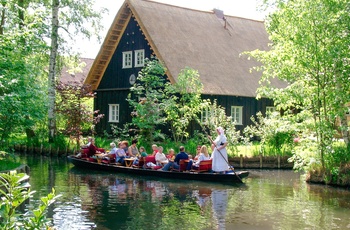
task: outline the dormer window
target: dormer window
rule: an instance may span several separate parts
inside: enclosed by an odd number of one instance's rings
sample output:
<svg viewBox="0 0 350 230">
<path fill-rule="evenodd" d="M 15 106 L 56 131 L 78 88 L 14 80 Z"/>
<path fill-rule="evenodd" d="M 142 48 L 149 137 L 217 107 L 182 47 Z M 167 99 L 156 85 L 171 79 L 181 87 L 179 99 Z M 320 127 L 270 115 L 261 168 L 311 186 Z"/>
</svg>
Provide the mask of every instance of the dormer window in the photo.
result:
<svg viewBox="0 0 350 230">
<path fill-rule="evenodd" d="M 123 69 L 126 68 L 132 68 L 132 51 L 125 51 L 127 52 L 123 52 L 123 63 L 122 67 Z"/>
<path fill-rule="evenodd" d="M 144 65 L 144 60 L 145 56 L 144 53 L 144 49 L 140 50 L 135 50 L 135 67 L 143 67 Z"/>
</svg>

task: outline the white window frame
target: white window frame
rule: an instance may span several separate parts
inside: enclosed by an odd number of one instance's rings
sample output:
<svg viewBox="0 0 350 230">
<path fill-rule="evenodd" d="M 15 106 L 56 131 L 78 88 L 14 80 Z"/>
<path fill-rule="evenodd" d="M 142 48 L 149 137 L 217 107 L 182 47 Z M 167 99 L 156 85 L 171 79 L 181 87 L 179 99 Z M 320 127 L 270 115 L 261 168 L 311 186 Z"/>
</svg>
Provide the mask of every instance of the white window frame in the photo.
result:
<svg viewBox="0 0 350 230">
<path fill-rule="evenodd" d="M 119 114 L 120 110 L 119 108 L 119 104 L 109 104 L 109 118 L 108 122 L 119 122 Z"/>
<path fill-rule="evenodd" d="M 137 50 L 133 51 L 135 52 L 135 67 L 143 67 L 144 65 L 145 52 L 144 49 L 139 49 L 141 50 Z"/>
<path fill-rule="evenodd" d="M 236 125 L 243 125 L 243 106 L 231 106 L 231 113 L 232 121 L 235 122 Z"/>
<path fill-rule="evenodd" d="M 205 109 L 201 111 L 201 122 L 202 124 L 206 124 L 210 121 L 209 120 L 211 114 L 209 108 L 205 108 Z"/>
<path fill-rule="evenodd" d="M 132 51 L 126 51 L 122 53 L 123 58 L 122 63 L 122 68 L 124 69 L 128 68 L 132 68 Z"/>
</svg>

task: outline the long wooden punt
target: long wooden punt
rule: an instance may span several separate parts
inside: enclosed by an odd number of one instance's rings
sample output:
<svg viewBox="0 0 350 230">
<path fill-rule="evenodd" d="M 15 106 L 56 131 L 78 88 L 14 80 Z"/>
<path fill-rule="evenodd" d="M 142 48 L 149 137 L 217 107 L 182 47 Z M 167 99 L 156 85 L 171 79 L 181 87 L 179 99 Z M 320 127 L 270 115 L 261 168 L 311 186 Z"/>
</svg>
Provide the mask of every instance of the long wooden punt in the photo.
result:
<svg viewBox="0 0 350 230">
<path fill-rule="evenodd" d="M 137 175 L 146 176 L 160 177 L 169 178 L 189 180 L 196 180 L 212 182 L 222 182 L 235 184 L 238 183 L 242 183 L 242 179 L 249 175 L 249 171 L 243 171 L 227 172 L 223 174 L 208 172 L 188 172 L 168 171 L 164 171 L 148 169 L 122 166 L 119 166 L 115 164 L 107 164 L 95 162 L 88 161 L 84 159 L 78 158 L 74 156 L 68 156 L 68 160 L 77 167 L 88 169 L 91 169 L 103 171 L 111 171 L 119 173 L 133 174 Z"/>
</svg>

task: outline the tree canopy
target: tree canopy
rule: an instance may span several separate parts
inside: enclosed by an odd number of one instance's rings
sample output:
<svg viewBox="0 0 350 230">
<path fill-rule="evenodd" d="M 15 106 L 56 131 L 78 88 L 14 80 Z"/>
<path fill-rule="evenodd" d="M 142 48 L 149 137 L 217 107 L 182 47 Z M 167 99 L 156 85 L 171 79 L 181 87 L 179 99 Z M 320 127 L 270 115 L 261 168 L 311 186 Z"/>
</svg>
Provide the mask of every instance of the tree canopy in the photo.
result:
<svg viewBox="0 0 350 230">
<path fill-rule="evenodd" d="M 261 80 L 264 86 L 259 89 L 259 96 L 267 96 L 273 98 L 278 108 L 284 111 L 289 111 L 293 109 L 302 110 L 303 117 L 300 117 L 299 123 L 307 120 L 305 114 L 307 113 L 309 118 L 314 120 L 314 129 L 319 145 L 318 149 L 323 163 L 323 155 L 331 151 L 331 144 L 337 129 L 341 131 L 345 142 L 348 143 L 348 125 L 346 119 L 346 115 L 348 111 L 347 105 L 350 101 L 350 83 L 349 79 L 350 69 L 349 61 L 350 57 L 349 49 L 350 45 L 350 13 L 350 2 L 342 0 L 316 0 L 312 1 L 304 0 L 287 1 L 283 0 L 265 1 L 266 6 L 275 6 L 275 11 L 268 15 L 265 23 L 271 42 L 269 51 L 258 50 L 248 53 L 263 64 L 255 69 L 263 73 Z M 289 86 L 283 89 L 273 88 L 270 83 L 271 78 L 278 78 L 288 82 Z"/>
</svg>

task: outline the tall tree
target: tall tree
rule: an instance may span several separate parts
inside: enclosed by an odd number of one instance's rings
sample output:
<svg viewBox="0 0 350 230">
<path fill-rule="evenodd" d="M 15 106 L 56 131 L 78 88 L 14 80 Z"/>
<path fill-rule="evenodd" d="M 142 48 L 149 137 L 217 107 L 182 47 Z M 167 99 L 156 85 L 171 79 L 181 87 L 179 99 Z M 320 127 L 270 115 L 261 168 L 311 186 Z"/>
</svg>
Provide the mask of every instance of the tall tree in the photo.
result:
<svg viewBox="0 0 350 230">
<path fill-rule="evenodd" d="M 308 114 L 314 121 L 314 129 L 316 133 L 319 153 L 323 167 L 324 165 L 324 154 L 332 152 L 332 143 L 336 127 L 339 126 L 343 133 L 344 140 L 348 145 L 348 125 L 346 121 L 346 114 L 347 110 L 346 103 L 350 102 L 350 83 L 349 79 L 350 69 L 349 61 L 350 57 L 348 50 L 350 46 L 350 13 L 350 2 L 342 0 L 298 0 L 292 1 L 275 0 L 264 2 L 269 6 L 274 5 L 275 11 L 266 18 L 266 25 L 271 41 L 271 49 L 267 51 L 255 51 L 249 53 L 264 65 L 256 68 L 264 73 L 261 80 L 264 86 L 259 89 L 260 95 L 272 97 L 280 108 L 286 111 L 292 108 L 303 109 L 302 115 Z M 270 86 L 270 79 L 275 77 L 288 82 L 289 86 L 284 89 L 275 89 Z M 305 116 L 299 121 L 306 121 Z"/>
<path fill-rule="evenodd" d="M 45 118 L 45 98 L 46 85 L 44 85 L 41 77 L 43 74 L 45 59 L 46 58 L 36 54 L 45 52 L 47 46 L 43 41 L 40 35 L 44 26 L 39 14 L 35 11 L 28 13 L 28 18 L 25 22 L 20 16 L 25 10 L 23 3 L 21 8 L 15 3 L 18 1 L 2 1 L 0 7 L 1 17 L 0 52 L 0 132 L 1 134 L 0 139 L 1 145 L 13 132 L 22 132 L 25 130 L 32 130 L 36 122 Z M 21 11 L 20 15 L 17 11 Z"/>
<path fill-rule="evenodd" d="M 48 116 L 49 142 L 53 142 L 56 132 L 56 120 L 55 107 L 57 74 L 60 70 L 56 63 L 60 52 L 63 56 L 65 52 L 69 52 L 70 48 L 67 44 L 64 36 L 60 36 L 59 31 L 60 28 L 67 32 L 67 36 L 71 38 L 79 34 L 81 36 L 85 36 L 89 38 L 93 35 L 97 35 L 102 26 L 100 24 L 101 14 L 105 9 L 101 11 L 97 11 L 93 9 L 94 1 L 86 0 L 72 1 L 74 0 L 52 0 L 52 5 L 48 4 L 47 7 L 51 7 L 51 29 L 50 38 L 51 42 L 50 51 L 50 57 L 48 83 L 48 93 L 49 97 Z"/>
<path fill-rule="evenodd" d="M 59 21 L 58 17 L 59 9 L 59 0 L 52 0 L 52 10 L 51 37 L 50 35 L 51 41 L 50 56 L 48 82 L 48 96 L 49 101 L 48 106 L 48 122 L 49 138 L 49 142 L 53 142 L 55 136 L 56 130 L 56 120 L 55 111 L 56 89 L 56 67 L 57 67 L 56 63 L 58 48 L 58 35 Z"/>
<path fill-rule="evenodd" d="M 10 123 L 12 126 L 16 124 L 17 130 L 26 129 L 33 124 L 35 116 L 42 121 L 43 119 L 42 114 L 38 116 L 43 107 L 47 105 L 46 110 L 48 119 L 49 139 L 51 142 L 56 134 L 55 115 L 55 105 L 56 95 L 55 88 L 57 80 L 57 75 L 60 71 L 61 62 L 60 57 L 70 54 L 74 54 L 69 41 L 78 35 L 80 38 L 84 36 L 89 38 L 93 35 L 97 35 L 101 28 L 100 21 L 101 16 L 105 9 L 99 10 L 93 9 L 94 1 L 86 0 L 80 0 L 76 1 L 68 0 L 7 0 L 0 2 L 0 44 L 1 48 L 0 53 L 1 64 L 0 73 L 0 99 L 2 112 L 0 112 L 0 119 L 4 119 L 2 124 Z M 49 73 L 44 86 L 41 77 L 47 74 L 47 68 Z M 15 129 L 6 129 L 4 137 L 9 135 Z M 25 94 L 25 92 L 31 93 L 31 96 Z M 11 114 L 11 111 L 16 111 L 16 113 Z M 44 91 L 47 95 L 43 96 Z M 48 94 L 49 100 L 46 99 Z"/>
</svg>

